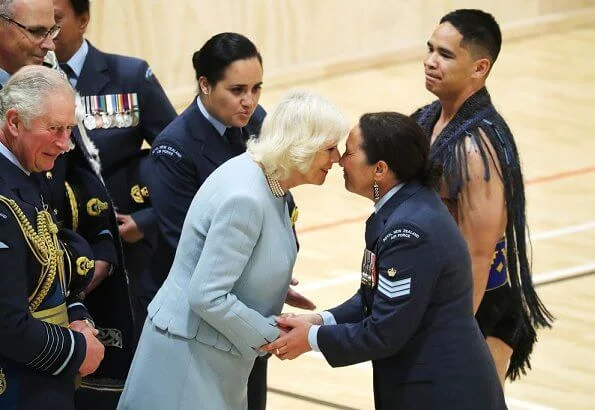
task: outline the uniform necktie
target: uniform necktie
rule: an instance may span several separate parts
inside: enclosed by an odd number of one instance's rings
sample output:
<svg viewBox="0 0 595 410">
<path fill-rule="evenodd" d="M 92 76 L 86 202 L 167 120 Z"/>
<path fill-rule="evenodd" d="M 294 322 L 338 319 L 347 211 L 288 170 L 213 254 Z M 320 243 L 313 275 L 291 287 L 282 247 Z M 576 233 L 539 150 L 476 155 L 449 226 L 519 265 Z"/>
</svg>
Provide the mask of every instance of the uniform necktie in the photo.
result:
<svg viewBox="0 0 595 410">
<path fill-rule="evenodd" d="M 72 68 L 66 63 L 62 63 L 60 64 L 59 64 L 62 71 L 66 74 L 69 81 L 73 86 L 75 85 L 78 78 L 76 74 Z"/>
<path fill-rule="evenodd" d="M 365 241 L 367 250 L 373 251 L 375 243 L 377 239 L 378 231 L 377 233 L 376 218 L 376 214 L 374 211 L 366 221 L 365 236 Z"/>
<path fill-rule="evenodd" d="M 224 135 L 230 147 L 230 151 L 234 157 L 235 156 L 239 155 L 245 152 L 246 146 L 242 136 L 242 133 L 240 129 L 236 127 L 228 127 L 225 132 Z"/>
</svg>

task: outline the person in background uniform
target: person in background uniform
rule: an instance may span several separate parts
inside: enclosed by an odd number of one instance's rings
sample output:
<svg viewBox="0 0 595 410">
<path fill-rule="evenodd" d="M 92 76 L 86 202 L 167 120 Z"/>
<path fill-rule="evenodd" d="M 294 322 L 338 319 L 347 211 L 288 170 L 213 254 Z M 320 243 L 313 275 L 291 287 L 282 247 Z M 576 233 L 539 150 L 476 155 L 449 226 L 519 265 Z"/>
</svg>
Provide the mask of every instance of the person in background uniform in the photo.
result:
<svg viewBox="0 0 595 410">
<path fill-rule="evenodd" d="M 253 43 L 244 36 L 234 33 L 221 33 L 212 37 L 192 57 L 198 83 L 198 95 L 184 112 L 169 125 L 153 142 L 151 160 L 148 165 L 149 185 L 153 207 L 158 219 L 162 235 L 158 238 L 158 249 L 142 284 L 152 284 L 146 291 L 148 300 L 152 299 L 170 270 L 179 241 L 184 220 L 192 199 L 209 175 L 223 163 L 245 151 L 245 141 L 252 135 L 258 135 L 265 112 L 258 102 L 261 92 L 263 71 L 261 56 Z M 266 358 L 257 358 L 249 386 L 249 406 L 251 410 L 264 409 L 266 404 Z M 313 309 L 313 303 L 290 289 L 286 301 L 297 307 Z M 290 208 L 294 222 L 297 211 L 289 194 Z"/>
<path fill-rule="evenodd" d="M 530 368 L 529 358 L 536 340 L 536 327 L 551 327 L 552 317 L 540 300 L 533 286 L 526 248 L 526 222 L 523 177 L 517 148 L 510 129 L 493 105 L 485 83 L 501 47 L 501 31 L 493 16 L 480 10 L 464 9 L 451 12 L 443 17 L 428 42 L 428 52 L 424 62 L 426 88 L 439 98 L 435 102 L 418 110 L 413 116 L 422 127 L 431 144 L 431 158 L 444 166 L 445 172 L 439 191 L 467 241 L 471 255 L 474 283 L 473 305 L 477 320 L 491 350 L 503 385 L 507 375 L 513 380 Z"/>
<path fill-rule="evenodd" d="M 260 136 L 248 141 L 247 152 L 224 163 L 206 179 L 192 201 L 185 221 L 172 268 L 163 285 L 149 306 L 149 313 L 118 409 L 142 409 L 147 410 L 180 409 L 244 410 L 248 408 L 247 388 L 248 378 L 261 345 L 278 337 L 281 332 L 275 325 L 275 316 L 281 312 L 297 254 L 297 247 L 290 217 L 286 194 L 289 189 L 302 184 L 323 185 L 330 168 L 340 159 L 336 144 L 348 131 L 345 119 L 335 106 L 315 95 L 307 92 L 294 92 L 285 97 L 276 108 L 264 121 Z"/>
<path fill-rule="evenodd" d="M 122 388 L 133 354 L 134 342 L 132 310 L 130 304 L 117 223 L 111 201 L 99 173 L 100 166 L 96 148 L 87 136 L 81 124 L 73 130 L 71 149 L 57 158 L 52 169 L 42 173 L 33 173 L 31 177 L 37 180 L 49 210 L 55 217 L 59 226 L 77 231 L 90 245 L 94 256 L 95 270 L 92 280 L 85 290 L 85 303 L 93 317 L 99 331 L 98 337 L 107 347 L 106 356 L 95 376 L 106 377 L 109 383 L 106 387 L 113 390 L 115 384 L 112 380 L 119 380 L 119 388 Z M 60 28 L 54 21 L 54 8 L 51 0 L 0 0 L 0 84 L 5 83 L 16 70 L 27 64 L 48 65 L 57 70 L 53 39 L 58 35 Z M 111 309 L 105 309 L 105 300 L 109 300 Z"/>
<path fill-rule="evenodd" d="M 98 149 L 101 162 L 101 173 L 118 212 L 119 231 L 123 241 L 125 264 L 131 283 L 131 293 L 136 316 L 142 319 L 136 323 L 139 336 L 149 300 L 141 295 L 143 287 L 137 282 L 151 260 L 157 237 L 157 221 L 150 203 L 150 194 L 141 172 L 141 164 L 145 162 L 147 151 L 141 149 L 144 140 L 151 144 L 159 133 L 176 117 L 176 113 L 164 91 L 146 62 L 136 58 L 105 53 L 94 47 L 84 37 L 90 18 L 90 0 L 53 0 L 56 22 L 62 28 L 55 40 L 57 58 L 63 71 L 68 74 L 69 80 L 81 96 L 86 115 L 84 123 L 88 135 Z M 102 124 L 95 120 L 97 112 Z"/>
<path fill-rule="evenodd" d="M 432 187 L 439 178 L 440 168 L 428 161 L 429 144 L 422 131 L 412 119 L 399 113 L 383 112 L 363 115 L 348 137 L 340 164 L 344 169 L 345 187 L 349 191 L 374 201 L 374 211 L 366 223 L 364 253 L 362 263 L 361 287 L 353 297 L 342 304 L 320 314 L 281 317 L 277 321 L 279 326 L 292 331 L 262 348 L 284 359 L 292 359 L 311 349 L 321 352 L 332 367 L 344 366 L 371 360 L 373 365 L 375 408 L 380 410 L 405 409 L 505 409 L 506 405 L 493 361 L 472 313 L 472 280 L 470 258 L 465 241 L 448 211 Z"/>
<path fill-rule="evenodd" d="M 4 410 L 27 410 L 31 409 L 74 410 L 75 375 L 86 375 L 95 371 L 103 357 L 104 348 L 97 338 L 91 317 L 77 297 L 78 292 L 86 288 L 93 275 L 93 257 L 90 247 L 81 237 L 70 231 L 59 229 L 46 203 L 34 174 L 52 169 L 57 157 L 68 150 L 71 130 L 76 124 L 74 94 L 70 86 L 59 73 L 41 66 L 28 66 L 16 72 L 0 92 L 0 264 L 3 268 L 0 277 L 0 407 Z"/>
</svg>

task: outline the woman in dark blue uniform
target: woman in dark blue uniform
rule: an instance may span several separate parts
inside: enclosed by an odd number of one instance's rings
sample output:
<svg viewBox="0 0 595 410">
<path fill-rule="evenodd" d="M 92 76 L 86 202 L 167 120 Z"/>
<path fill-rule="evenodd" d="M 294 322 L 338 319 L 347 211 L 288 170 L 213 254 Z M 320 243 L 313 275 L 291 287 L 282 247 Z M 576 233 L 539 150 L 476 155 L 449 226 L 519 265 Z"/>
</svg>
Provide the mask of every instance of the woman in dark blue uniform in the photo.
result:
<svg viewBox="0 0 595 410">
<path fill-rule="evenodd" d="M 401 114 L 387 112 L 364 115 L 350 133 L 340 165 L 344 167 L 346 189 L 374 201 L 374 211 L 366 223 L 365 242 L 360 289 L 351 299 L 328 311 L 316 314 L 279 318 L 279 325 L 294 329 L 265 348 L 282 359 L 291 359 L 310 349 L 321 351 L 332 367 L 344 366 L 371 360 L 374 368 L 374 394 L 376 409 L 501 409 L 506 407 L 494 364 L 485 341 L 473 317 L 471 264 L 467 246 L 448 210 L 432 188 L 441 172 L 428 161 L 429 144 L 422 131 L 413 120 Z"/>
</svg>

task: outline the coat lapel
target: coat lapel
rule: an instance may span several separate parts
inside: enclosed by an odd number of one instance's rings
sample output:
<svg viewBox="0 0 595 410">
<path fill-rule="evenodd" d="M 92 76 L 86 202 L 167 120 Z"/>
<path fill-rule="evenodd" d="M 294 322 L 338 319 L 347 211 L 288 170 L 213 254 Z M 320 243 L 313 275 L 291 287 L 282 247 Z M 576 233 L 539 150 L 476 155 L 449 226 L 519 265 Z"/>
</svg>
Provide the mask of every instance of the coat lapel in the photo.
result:
<svg viewBox="0 0 595 410">
<path fill-rule="evenodd" d="M 28 176 L 19 168 L 8 160 L 7 158 L 0 154 L 0 175 L 10 175 L 9 178 L 4 177 L 5 190 L 14 192 L 15 196 L 33 207 L 38 208 L 41 206 L 41 198 L 36 180 L 37 177 L 34 173 Z"/>
<path fill-rule="evenodd" d="M 200 141 L 202 146 L 202 153 L 204 157 L 218 167 L 232 157 L 230 150 L 229 145 L 224 142 L 223 138 L 214 127 L 203 115 L 200 111 L 194 99 L 183 115 L 185 115 L 193 138 Z"/>
<path fill-rule="evenodd" d="M 99 95 L 103 89 L 108 83 L 110 79 L 108 73 L 108 67 L 106 59 L 102 53 L 89 43 L 89 50 L 82 68 L 76 87 L 80 94 L 84 96 L 93 95 Z"/>
</svg>

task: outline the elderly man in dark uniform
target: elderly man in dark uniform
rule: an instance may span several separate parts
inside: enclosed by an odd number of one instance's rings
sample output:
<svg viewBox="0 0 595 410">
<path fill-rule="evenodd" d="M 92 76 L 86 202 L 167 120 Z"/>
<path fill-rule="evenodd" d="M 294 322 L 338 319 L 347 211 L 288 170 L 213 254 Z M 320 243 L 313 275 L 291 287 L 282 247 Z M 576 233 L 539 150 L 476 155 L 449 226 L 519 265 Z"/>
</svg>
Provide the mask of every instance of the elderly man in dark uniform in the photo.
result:
<svg viewBox="0 0 595 410">
<path fill-rule="evenodd" d="M 128 280 L 124 265 L 117 222 L 112 204 L 99 172 L 100 166 L 97 150 L 86 134 L 83 126 L 73 128 L 71 139 L 73 143 L 69 152 L 57 158 L 51 171 L 33 174 L 32 178 L 37 179 L 49 210 L 56 218 L 59 225 L 76 231 L 90 244 L 94 255 L 95 273 L 91 282 L 85 290 L 85 303 L 93 316 L 99 332 L 98 337 L 106 347 L 106 357 L 93 377 L 101 377 L 104 382 L 100 388 L 111 392 L 123 385 L 133 353 L 135 344 L 132 309 L 128 289 Z M 55 47 L 53 40 L 59 32 L 59 26 L 55 24 L 52 0 L 0 0 L 0 84 L 5 83 L 9 76 L 21 67 L 28 64 L 46 64 L 58 69 L 57 61 L 53 52 Z"/>
<path fill-rule="evenodd" d="M 25 65 L 34 64 L 45 64 L 50 60 L 55 60 L 53 39 L 58 35 L 60 28 L 54 21 L 52 0 L 0 0 L 0 86 L 4 84 L 12 74 Z M 78 142 L 75 152 L 68 154 L 69 162 L 72 166 L 68 167 L 61 165 L 67 161 L 66 155 L 58 158 L 55 168 L 41 176 L 47 180 L 42 187 L 59 222 L 67 218 L 66 189 L 63 181 L 68 168 L 82 166 L 88 168 L 85 158 L 91 155 L 83 144 L 81 135 L 77 135 L 76 141 Z M 82 222 L 88 221 L 88 227 L 84 227 L 85 237 L 91 244 L 96 258 L 96 272 L 93 287 L 110 272 L 112 264 L 117 263 L 118 258 L 113 236 L 109 232 L 109 220 L 102 208 L 97 218 L 89 218 Z M 93 196 L 96 191 L 101 191 L 101 182 L 91 175 L 83 179 L 92 181 L 83 184 L 90 187 L 90 199 L 104 199 L 101 192 Z"/>
<path fill-rule="evenodd" d="M 104 348 L 97 338 L 90 316 L 76 295 L 87 286 L 93 274 L 93 261 L 90 247 L 81 237 L 70 231 L 59 229 L 33 174 L 51 170 L 57 157 L 68 150 L 70 133 L 75 124 L 75 110 L 74 95 L 66 80 L 57 72 L 41 66 L 29 66 L 18 71 L 0 92 L 0 250 L 0 265 L 4 267 L 0 280 L 0 408 L 5 410 L 52 409 L 74 409 L 75 376 L 94 372 L 103 358 Z"/>
</svg>

